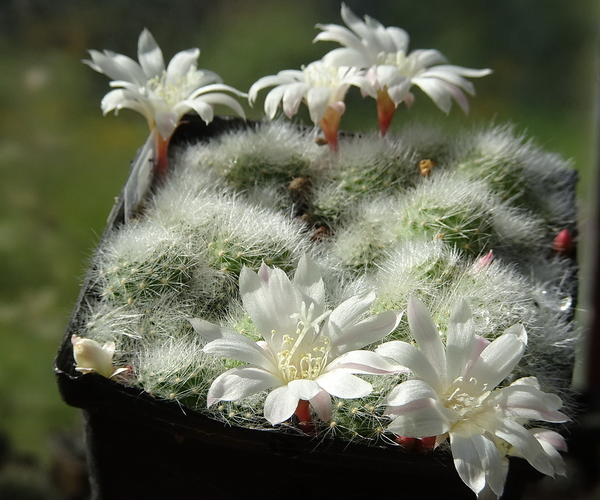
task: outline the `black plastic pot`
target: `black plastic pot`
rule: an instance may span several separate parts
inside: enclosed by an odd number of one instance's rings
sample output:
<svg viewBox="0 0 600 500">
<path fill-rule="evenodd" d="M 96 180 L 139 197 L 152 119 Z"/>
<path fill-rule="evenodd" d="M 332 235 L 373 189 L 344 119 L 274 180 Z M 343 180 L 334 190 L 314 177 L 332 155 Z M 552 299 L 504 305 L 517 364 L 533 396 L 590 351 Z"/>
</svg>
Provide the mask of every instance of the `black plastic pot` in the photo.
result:
<svg viewBox="0 0 600 500">
<path fill-rule="evenodd" d="M 425 454 L 405 453 L 398 447 L 374 447 L 341 441 L 226 426 L 170 401 L 156 398 L 138 389 L 125 386 L 96 374 L 82 375 L 74 370 L 71 336 L 81 331 L 85 298 L 91 292 L 90 282 L 85 282 L 63 340 L 54 366 L 62 399 L 68 404 L 83 410 L 91 487 L 95 499 L 214 499 L 218 498 L 313 499 L 327 498 L 430 499 L 467 499 L 476 497 L 458 477 L 450 454 L 438 451 Z M 251 126 L 240 120 L 217 118 L 208 126 L 191 116 L 176 132 L 171 144 L 204 141 L 234 127 Z M 527 482 L 542 476 L 521 459 L 512 459 L 504 499 L 519 499 Z M 119 199 L 112 213 L 109 228 L 123 222 L 123 200 Z"/>
</svg>

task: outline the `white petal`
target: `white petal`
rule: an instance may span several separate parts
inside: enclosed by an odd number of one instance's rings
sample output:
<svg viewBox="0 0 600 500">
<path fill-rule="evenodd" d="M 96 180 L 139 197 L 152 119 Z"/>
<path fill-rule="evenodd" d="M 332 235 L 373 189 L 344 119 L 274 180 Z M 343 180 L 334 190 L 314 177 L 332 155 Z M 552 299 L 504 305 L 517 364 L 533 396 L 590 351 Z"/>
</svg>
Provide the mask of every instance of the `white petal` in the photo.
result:
<svg viewBox="0 0 600 500">
<path fill-rule="evenodd" d="M 330 339 L 335 340 L 346 330 L 356 323 L 361 316 L 368 311 L 375 300 L 376 296 L 374 292 L 366 294 L 356 295 L 344 301 L 334 309 L 328 319 L 328 326 L 329 330 L 328 335 Z"/>
<path fill-rule="evenodd" d="M 195 108 L 193 105 L 197 102 L 202 102 L 211 105 L 211 106 L 215 104 L 227 106 L 240 116 L 245 119 L 245 114 L 243 109 L 239 102 L 232 97 L 228 95 L 221 93 L 213 93 L 201 95 L 194 99 L 184 101 L 182 102 Z M 206 123 L 210 123 L 211 120 Z"/>
<path fill-rule="evenodd" d="M 188 320 L 197 333 L 204 339 L 209 342 L 221 338 L 235 338 L 241 334 L 239 334 L 229 329 L 209 322 L 199 318 L 192 318 Z"/>
<path fill-rule="evenodd" d="M 521 425 L 509 419 L 497 419 L 496 423 L 493 429 L 493 433 L 510 444 L 535 468 L 539 471 L 547 475 L 554 476 L 554 468 L 548 456 L 539 441 Z"/>
<path fill-rule="evenodd" d="M 295 332 L 297 321 L 290 316 L 300 311 L 300 307 L 295 291 L 289 279 L 281 269 L 265 269 L 269 280 L 266 281 L 253 271 L 248 268 L 244 267 L 240 274 L 240 292 L 244 307 L 265 339 L 269 343 L 274 331 L 278 337 Z"/>
<path fill-rule="evenodd" d="M 314 38 L 313 42 L 320 41 L 332 41 L 337 42 L 344 46 L 351 48 L 358 52 L 364 51 L 364 47 L 359 38 L 353 33 L 345 27 L 333 24 L 327 24 L 325 25 L 317 24 L 317 28 L 324 30 Z M 351 64 L 342 64 L 346 66 Z"/>
<path fill-rule="evenodd" d="M 451 432 L 450 436 L 452 453 L 456 470 L 463 481 L 473 492 L 477 494 L 483 490 L 486 484 L 485 479 L 485 472 L 481 463 L 478 451 L 468 435 L 462 434 L 458 432 Z"/>
<path fill-rule="evenodd" d="M 379 340 L 391 333 L 397 326 L 401 318 L 402 314 L 398 311 L 389 310 L 367 318 L 352 326 L 338 333 L 332 341 L 331 345 L 337 355 L 353 350 L 358 349 L 363 347 Z"/>
<path fill-rule="evenodd" d="M 218 338 L 210 342 L 203 348 L 203 352 L 221 357 L 228 358 L 257 365 L 273 373 L 279 373 L 269 352 L 262 348 L 255 342 L 241 334 L 236 334 L 235 336 L 231 335 L 224 338 Z"/>
<path fill-rule="evenodd" d="M 326 54 L 322 59 L 326 65 L 336 67 L 344 66 L 362 68 L 369 68 L 374 62 L 364 51 L 350 48 L 337 48 Z"/>
<path fill-rule="evenodd" d="M 126 56 L 108 51 L 101 53 L 97 51 L 91 50 L 89 52 L 92 57 L 92 61 L 83 61 L 95 70 L 104 74 L 114 80 L 122 80 L 134 83 L 140 87 L 144 86 L 147 80 L 145 74 L 139 64 L 130 58 Z"/>
<path fill-rule="evenodd" d="M 332 406 L 331 397 L 326 391 L 322 390 L 317 393 L 317 395 L 310 400 L 310 404 L 314 409 L 321 420 L 325 421 L 329 421 L 331 417 L 332 410 Z"/>
<path fill-rule="evenodd" d="M 180 115 L 172 110 L 171 109 L 161 110 L 162 111 L 155 110 L 155 125 L 158 131 L 163 138 L 164 139 L 169 139 L 177 127 L 180 119 Z M 198 112 L 197 106 L 193 108 Z M 201 115 L 200 115 L 203 119 L 205 118 Z"/>
<path fill-rule="evenodd" d="M 333 372 L 327 372 L 318 377 L 316 381 L 322 389 L 334 396 L 346 399 L 352 399 L 366 396 L 372 392 L 372 386 L 367 382 L 349 373 L 335 371 Z"/>
<path fill-rule="evenodd" d="M 523 384 L 512 385 L 494 392 L 493 400 L 494 404 L 498 406 L 504 416 L 514 418 L 520 418 L 540 420 L 557 423 L 565 422 L 569 420 L 567 416 L 557 411 L 562 405 L 560 398 L 553 394 L 547 394 L 534 387 Z"/>
<path fill-rule="evenodd" d="M 295 83 L 291 83 L 285 86 L 285 90 L 283 94 L 282 101 L 283 110 L 288 118 L 292 118 L 297 113 L 300 103 L 301 103 L 305 93 L 310 89 L 309 85 L 303 82 L 299 82 Z"/>
<path fill-rule="evenodd" d="M 470 438 L 479 456 L 480 461 L 486 475 L 486 482 L 496 495 L 501 496 L 503 492 L 506 476 L 508 470 L 502 457 L 494 441 L 487 436 L 477 433 L 472 433 Z"/>
<path fill-rule="evenodd" d="M 320 316 L 324 311 L 325 297 L 325 288 L 319 267 L 310 257 L 304 254 L 299 261 L 293 280 L 293 284 L 302 294 L 306 303 L 310 305 L 310 301 L 315 304 L 315 309 L 314 313 L 316 317 Z"/>
<path fill-rule="evenodd" d="M 470 308 L 464 298 L 455 306 L 449 322 L 446 345 L 447 377 L 447 381 L 453 381 L 463 374 L 470 360 L 473 358 L 475 338 L 474 327 Z"/>
<path fill-rule="evenodd" d="M 446 433 L 452 427 L 452 422 L 446 414 L 447 412 L 440 403 L 432 399 L 425 398 L 415 400 L 401 407 L 389 407 L 385 414 L 397 415 L 388 427 L 388 430 L 398 435 L 407 437 L 422 438 L 435 436 L 439 436 Z"/>
<path fill-rule="evenodd" d="M 170 61 L 167 68 L 167 83 L 173 85 L 180 85 L 181 78 L 186 76 L 192 68 L 195 70 L 197 60 L 200 54 L 200 49 L 194 48 L 177 53 Z M 219 79 L 216 81 L 220 81 L 220 77 Z"/>
<path fill-rule="evenodd" d="M 323 117 L 327 108 L 331 94 L 331 89 L 324 87 L 312 87 L 307 93 L 306 98 L 310 116 L 313 123 L 317 124 Z"/>
<path fill-rule="evenodd" d="M 541 442 L 545 442 L 549 444 L 556 449 L 563 452 L 567 452 L 567 445 L 565 439 L 557 432 L 548 429 L 542 428 L 536 428 L 529 430 L 536 439 Z"/>
<path fill-rule="evenodd" d="M 391 390 L 386 399 L 386 404 L 394 408 L 389 410 L 388 413 L 396 414 L 405 412 L 400 407 L 404 406 L 417 400 L 428 399 L 439 401 L 438 393 L 428 384 L 425 381 L 417 379 L 410 379 L 399 384 Z"/>
<path fill-rule="evenodd" d="M 309 400 L 315 397 L 318 393 L 320 389 L 318 384 L 313 380 L 303 379 L 299 379 L 290 381 L 287 385 L 289 390 L 291 394 L 300 399 Z"/>
<path fill-rule="evenodd" d="M 376 374 L 403 373 L 408 371 L 404 367 L 390 363 L 384 358 L 375 352 L 363 350 L 355 350 L 341 355 L 337 357 L 327 366 L 326 371 L 342 370 L 351 373 Z"/>
<path fill-rule="evenodd" d="M 392 359 L 398 364 L 406 367 L 418 377 L 428 383 L 435 391 L 440 392 L 443 390 L 442 383 L 436 371 L 424 353 L 413 345 L 400 341 L 391 341 L 383 344 L 377 347 L 376 352 L 381 355 Z"/>
<path fill-rule="evenodd" d="M 474 378 L 479 388 L 490 390 L 497 386 L 501 381 L 505 379 L 521 359 L 526 345 L 515 335 L 505 333 L 489 344 L 481 353 L 469 372 L 465 374 L 470 378 Z"/>
<path fill-rule="evenodd" d="M 230 401 L 235 401 L 268 389 L 281 384 L 280 380 L 272 374 L 258 367 L 238 367 L 230 370 L 222 374 L 214 380 L 208 392 L 207 399 L 207 406 L 210 406 L 216 402 L 221 400 Z"/>
<path fill-rule="evenodd" d="M 449 85 L 441 80 L 430 78 L 424 78 L 416 77 L 412 79 L 413 83 L 421 88 L 434 102 L 444 113 L 449 113 L 452 104 L 451 95 L 449 91 Z"/>
<path fill-rule="evenodd" d="M 155 77 L 161 75 L 165 68 L 164 63 L 163 55 L 161 50 L 154 38 L 148 30 L 144 28 L 138 40 L 138 59 L 141 67 L 145 74 L 147 79 L 150 79 Z"/>
<path fill-rule="evenodd" d="M 268 93 L 264 103 L 264 109 L 265 113 L 270 120 L 274 118 L 285 91 L 286 85 L 281 85 L 274 88 Z"/>
<path fill-rule="evenodd" d="M 299 398 L 292 394 L 287 385 L 279 387 L 270 392 L 265 401 L 264 408 L 264 416 L 273 426 L 287 420 L 293 415 L 298 405 Z"/>
<path fill-rule="evenodd" d="M 407 313 L 409 325 L 412 333 L 418 345 L 436 371 L 442 383 L 446 380 L 446 356 L 444 351 L 444 347 L 437 329 L 429 312 L 422 302 L 414 296 L 409 299 Z"/>
</svg>

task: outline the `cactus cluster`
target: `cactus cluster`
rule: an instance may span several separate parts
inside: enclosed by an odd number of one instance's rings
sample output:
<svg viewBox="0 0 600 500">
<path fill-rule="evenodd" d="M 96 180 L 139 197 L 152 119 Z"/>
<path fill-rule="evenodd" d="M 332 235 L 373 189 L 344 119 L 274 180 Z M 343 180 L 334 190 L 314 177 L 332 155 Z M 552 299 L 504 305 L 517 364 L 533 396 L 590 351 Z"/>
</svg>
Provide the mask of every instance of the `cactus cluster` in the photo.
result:
<svg viewBox="0 0 600 500">
<path fill-rule="evenodd" d="M 409 127 L 396 137 L 341 137 L 337 156 L 316 143 L 314 133 L 279 121 L 253 125 L 172 152 L 172 170 L 164 185 L 153 194 L 143 215 L 112 230 L 102 242 L 93 263 L 93 284 L 82 336 L 116 344 L 115 365 L 129 368 L 122 381 L 220 420 L 254 428 L 271 427 L 262 415 L 265 392 L 237 402 L 222 402 L 207 409 L 206 396 L 211 382 L 221 373 L 241 363 L 204 354 L 202 341 L 189 322 L 198 317 L 260 340 L 258 330 L 241 306 L 238 279 L 244 266 L 257 272 L 262 263 L 293 273 L 301 256 L 308 253 L 320 266 L 332 306 L 362 291 L 374 290 L 377 295 L 371 314 L 391 309 L 404 310 L 410 296 L 419 297 L 428 307 L 441 332 L 445 331 L 453 305 L 463 297 L 472 309 L 478 334 L 493 339 L 514 323 L 523 324 L 530 338 L 525 357 L 509 381 L 524 375 L 538 377 L 543 389 L 565 394 L 573 362 L 574 334 L 571 322 L 574 266 L 570 257 L 552 248 L 555 237 L 563 229 L 575 234 L 574 172 L 565 161 L 536 147 L 509 127 L 494 127 L 459 132 L 451 136 L 430 128 Z M 403 375 L 386 377 L 366 376 L 375 390 L 366 398 L 334 401 L 333 417 L 318 428 L 321 434 L 373 442 L 386 438 L 384 430 L 389 420 L 382 412 L 382 400 Z M 410 340 L 408 324 L 403 320 L 387 340 Z"/>
</svg>

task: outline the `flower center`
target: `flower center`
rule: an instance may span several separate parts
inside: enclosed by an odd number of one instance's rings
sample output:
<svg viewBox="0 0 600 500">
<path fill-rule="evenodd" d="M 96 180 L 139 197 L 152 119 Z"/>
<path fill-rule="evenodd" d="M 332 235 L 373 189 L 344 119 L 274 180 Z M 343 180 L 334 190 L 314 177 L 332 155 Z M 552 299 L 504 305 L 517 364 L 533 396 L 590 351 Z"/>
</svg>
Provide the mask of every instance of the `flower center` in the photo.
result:
<svg viewBox="0 0 600 500">
<path fill-rule="evenodd" d="M 310 64 L 303 68 L 305 82 L 312 87 L 316 87 L 335 88 L 338 84 L 340 80 L 339 73 L 339 69 L 336 67 L 327 66 L 323 64 Z"/>
<path fill-rule="evenodd" d="M 455 411 L 459 414 L 461 420 L 473 419 L 474 415 L 484 410 L 484 402 L 492 392 L 490 391 L 482 391 L 475 388 L 475 384 L 473 379 L 465 382 L 460 376 L 450 387 L 449 395 L 444 398 L 444 406 Z"/>
<path fill-rule="evenodd" d="M 377 65 L 387 65 L 396 67 L 400 75 L 409 78 L 417 76 L 423 69 L 419 63 L 417 58 L 412 55 L 407 56 L 404 51 L 399 51 L 394 53 L 385 52 L 381 52 L 377 55 L 376 62 Z"/>
<path fill-rule="evenodd" d="M 320 335 L 320 322 L 332 312 L 328 310 L 314 319 L 314 306 L 312 302 L 308 309 L 303 301 L 300 313 L 294 313 L 291 317 L 298 320 L 296 330 L 293 335 L 284 335 L 281 349 L 276 355 L 279 370 L 286 383 L 298 379 L 308 379 L 313 380 L 321 374 L 327 363 L 330 347 L 330 342 L 328 337 Z"/>
<path fill-rule="evenodd" d="M 191 92 L 197 88 L 196 82 L 199 76 L 195 68 L 191 67 L 186 75 L 167 75 L 166 70 L 147 82 L 145 89 L 149 97 L 157 98 L 166 102 L 169 107 L 173 107 L 179 102 L 187 98 Z"/>
</svg>

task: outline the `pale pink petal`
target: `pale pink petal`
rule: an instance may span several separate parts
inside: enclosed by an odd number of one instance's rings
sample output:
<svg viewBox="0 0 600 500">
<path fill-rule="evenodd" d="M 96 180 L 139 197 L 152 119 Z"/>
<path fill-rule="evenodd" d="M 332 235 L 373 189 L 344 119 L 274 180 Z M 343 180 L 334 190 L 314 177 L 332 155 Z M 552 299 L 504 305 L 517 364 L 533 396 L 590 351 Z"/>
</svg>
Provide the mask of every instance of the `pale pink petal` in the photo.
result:
<svg viewBox="0 0 600 500">
<path fill-rule="evenodd" d="M 522 418 L 558 423 L 565 422 L 569 420 L 567 416 L 557 410 L 562 406 L 562 402 L 559 397 L 553 394 L 547 394 L 532 386 L 521 384 L 506 387 L 499 390 L 494 394 L 493 399 L 494 404 L 504 416 L 515 419 Z"/>
<path fill-rule="evenodd" d="M 330 420 L 332 412 L 332 407 L 331 396 L 325 390 L 321 390 L 310 401 L 311 406 L 313 407 L 320 419 L 326 422 Z"/>
<path fill-rule="evenodd" d="M 508 468 L 495 443 L 490 437 L 479 433 L 472 433 L 470 438 L 479 456 L 480 462 L 485 472 L 486 479 L 486 483 L 497 496 L 501 496 L 503 492 Z"/>
</svg>

